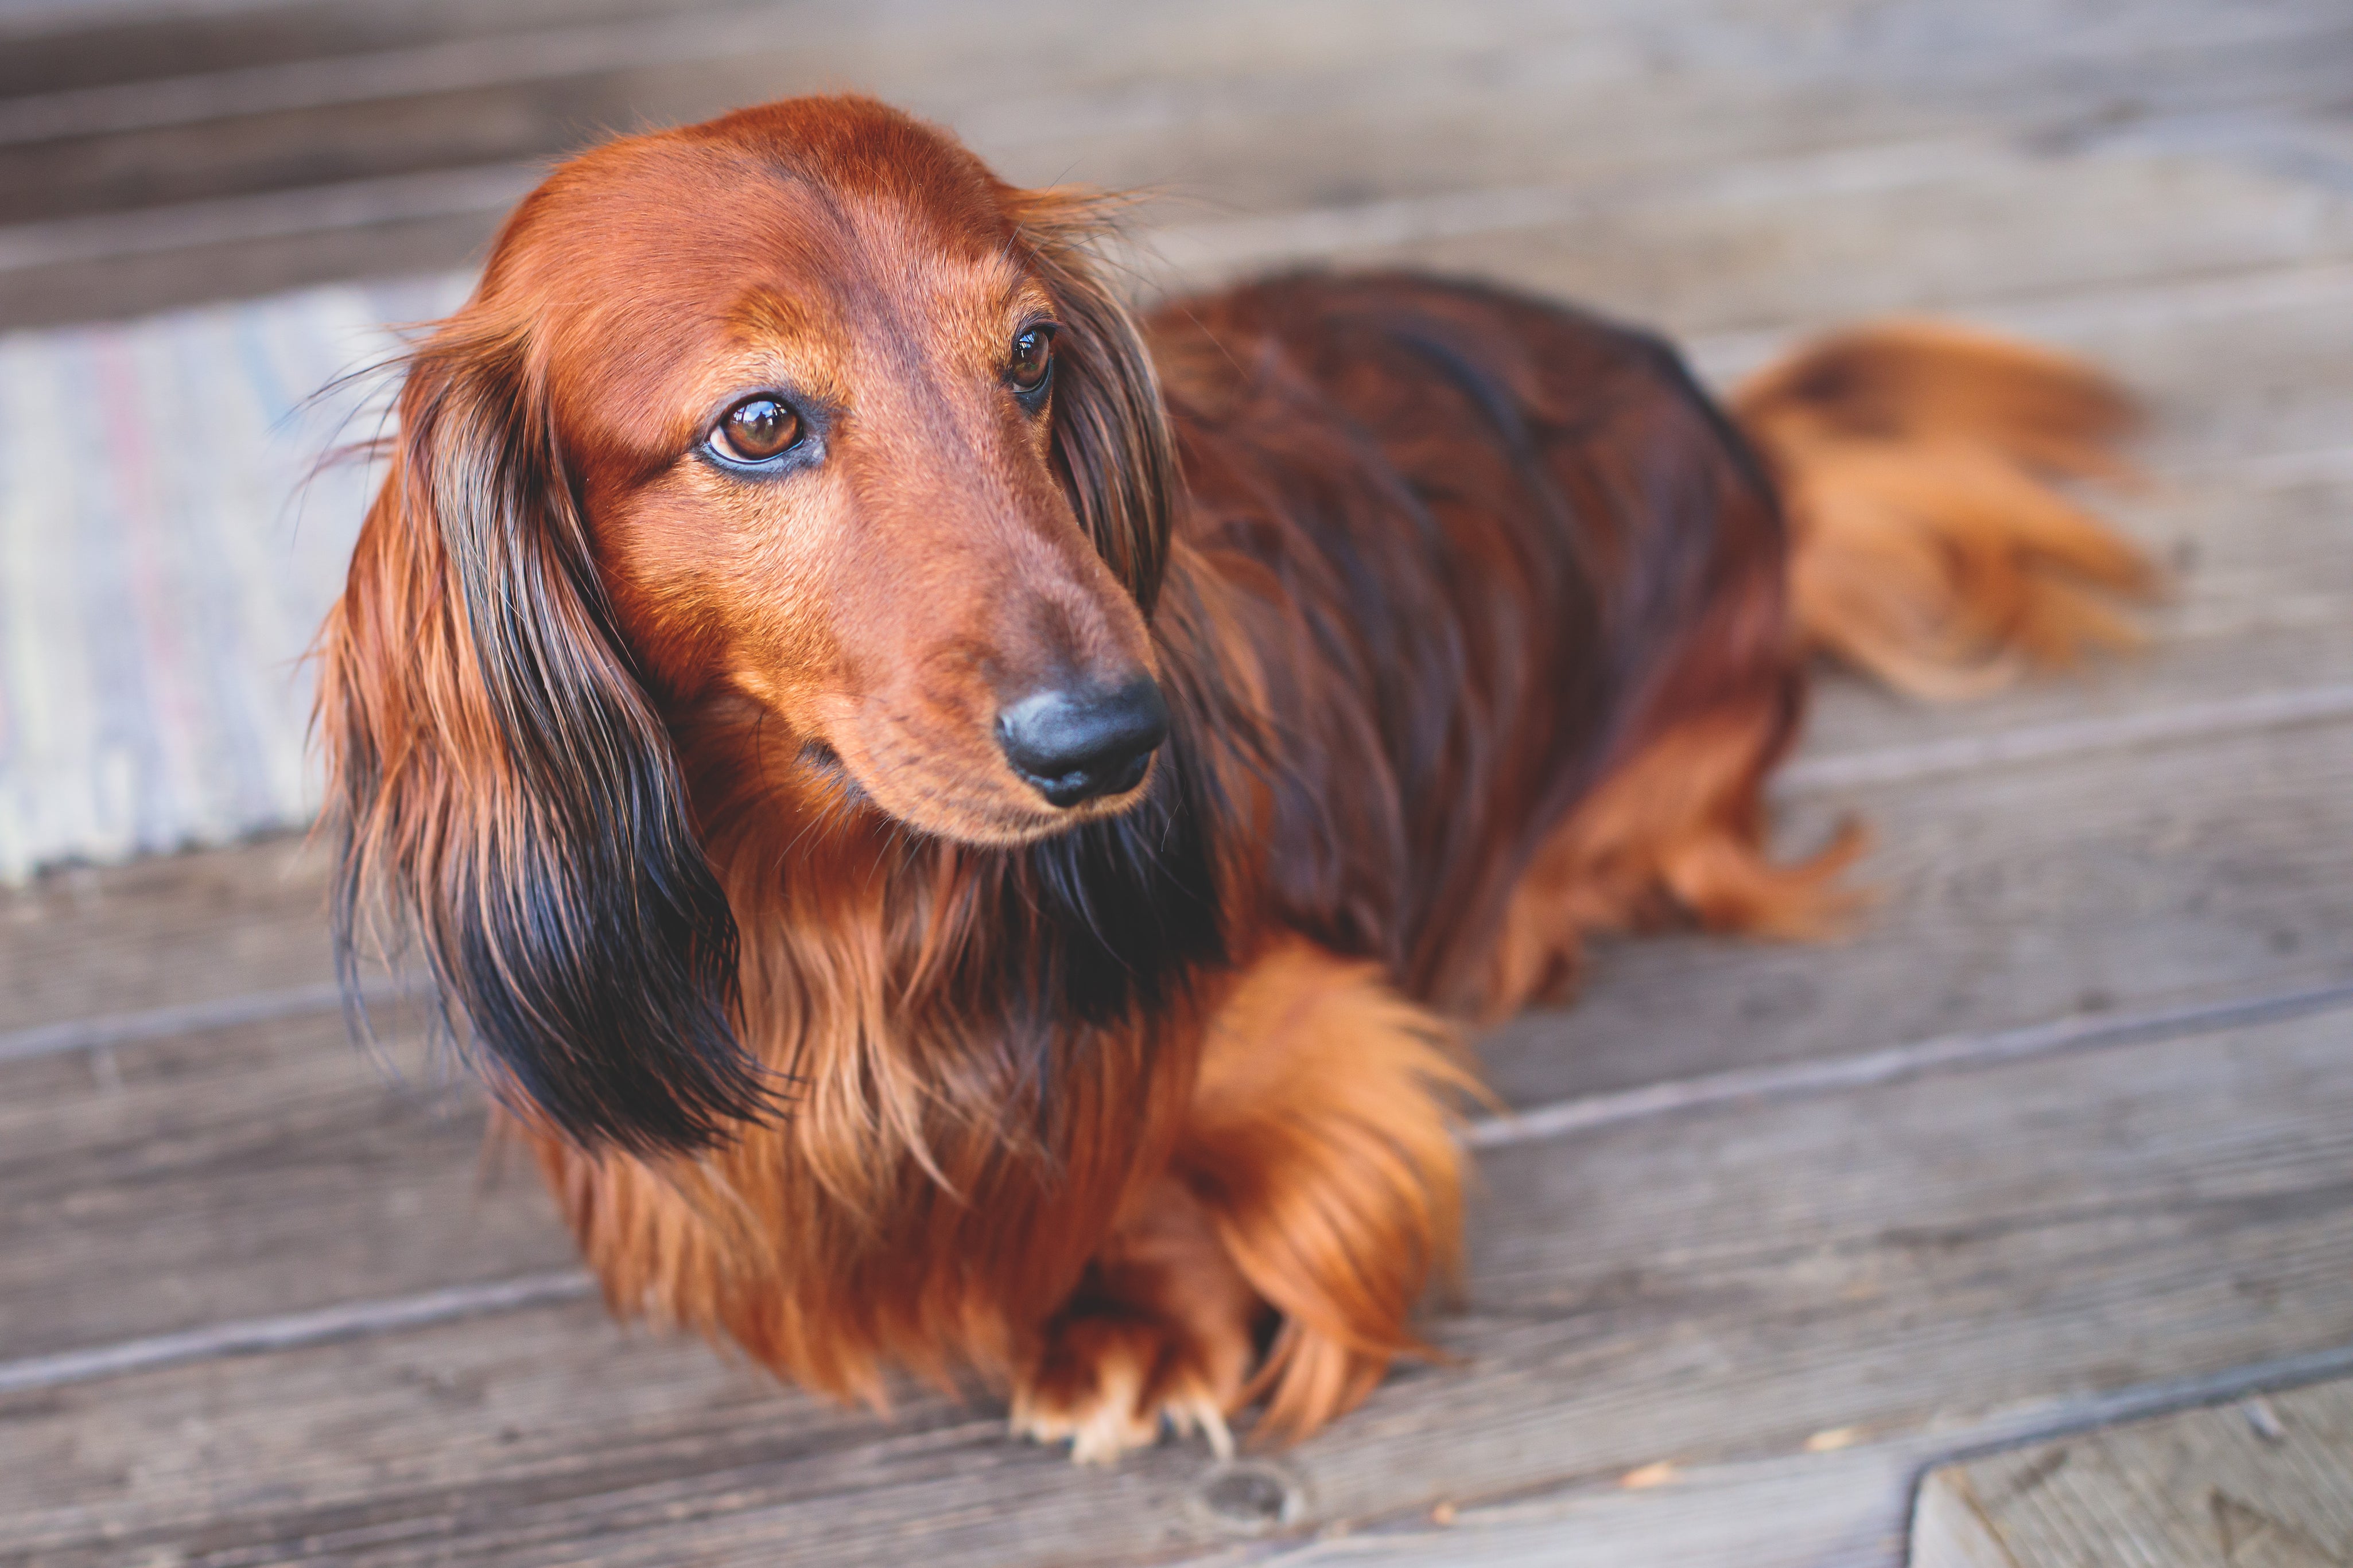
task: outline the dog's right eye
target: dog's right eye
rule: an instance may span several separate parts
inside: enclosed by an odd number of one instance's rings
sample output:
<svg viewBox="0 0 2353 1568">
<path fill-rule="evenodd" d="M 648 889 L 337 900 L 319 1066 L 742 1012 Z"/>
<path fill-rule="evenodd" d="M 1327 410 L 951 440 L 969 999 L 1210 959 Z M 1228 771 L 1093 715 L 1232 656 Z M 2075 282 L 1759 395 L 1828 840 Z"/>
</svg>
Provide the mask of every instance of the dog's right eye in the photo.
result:
<svg viewBox="0 0 2353 1568">
<path fill-rule="evenodd" d="M 772 396 L 757 395 L 740 401 L 723 415 L 711 439 L 722 456 L 747 465 L 765 462 L 784 453 L 801 437 L 802 419 L 789 405 Z"/>
</svg>

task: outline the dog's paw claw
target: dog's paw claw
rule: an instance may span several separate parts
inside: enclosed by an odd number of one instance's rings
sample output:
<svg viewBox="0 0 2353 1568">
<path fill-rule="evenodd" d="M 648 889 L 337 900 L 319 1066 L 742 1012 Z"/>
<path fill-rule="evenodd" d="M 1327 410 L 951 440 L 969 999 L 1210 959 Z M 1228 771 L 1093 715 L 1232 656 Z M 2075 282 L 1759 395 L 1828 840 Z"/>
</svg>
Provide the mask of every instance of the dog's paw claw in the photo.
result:
<svg viewBox="0 0 2353 1568">
<path fill-rule="evenodd" d="M 1013 1434 L 1050 1445 L 1068 1440 L 1074 1462 L 1104 1466 L 1159 1440 L 1165 1428 L 1182 1437 L 1199 1433 L 1219 1458 L 1230 1458 L 1235 1446 L 1227 1420 L 1227 1401 L 1219 1397 L 1211 1373 L 1196 1352 L 1165 1326 L 1142 1319 L 1087 1316 L 1064 1321 L 1052 1330 L 1046 1349 L 1015 1390 L 1010 1416 Z"/>
<path fill-rule="evenodd" d="M 1181 1438 L 1199 1433 L 1220 1462 L 1233 1459 L 1236 1447 L 1222 1407 L 1206 1388 L 1198 1386 L 1173 1394 L 1162 1404 L 1161 1416 Z"/>
</svg>

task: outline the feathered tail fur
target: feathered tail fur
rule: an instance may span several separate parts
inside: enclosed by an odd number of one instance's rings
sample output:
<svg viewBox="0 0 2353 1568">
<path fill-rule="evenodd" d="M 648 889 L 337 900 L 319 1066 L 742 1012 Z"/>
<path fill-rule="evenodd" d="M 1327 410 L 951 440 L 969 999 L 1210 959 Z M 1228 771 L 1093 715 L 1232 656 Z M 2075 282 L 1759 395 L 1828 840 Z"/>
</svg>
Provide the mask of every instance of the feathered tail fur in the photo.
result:
<svg viewBox="0 0 2353 1568">
<path fill-rule="evenodd" d="M 2030 668 L 2068 665 L 2090 644 L 2128 645 L 2135 637 L 2116 602 L 2150 594 L 2157 573 L 2139 549 L 2069 500 L 2059 486 L 2071 479 L 2130 478 L 2116 446 L 2137 424 L 2137 410 L 2122 390 L 2090 368 L 2044 350 L 1941 324 L 1893 322 L 1853 329 L 1810 346 L 1756 375 L 1733 396 L 1735 416 L 1773 468 L 1791 527 L 1790 608 L 1807 647 L 1838 656 L 1912 694 L 1946 699 L 1982 694 Z"/>
</svg>

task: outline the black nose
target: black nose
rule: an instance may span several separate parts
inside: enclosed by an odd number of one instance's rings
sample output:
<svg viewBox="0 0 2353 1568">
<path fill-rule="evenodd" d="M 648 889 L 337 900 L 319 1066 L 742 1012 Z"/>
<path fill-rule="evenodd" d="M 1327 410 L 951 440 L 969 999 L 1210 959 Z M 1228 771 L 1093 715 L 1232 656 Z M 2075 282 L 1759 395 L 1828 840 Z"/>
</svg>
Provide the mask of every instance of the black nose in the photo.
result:
<svg viewBox="0 0 2353 1568">
<path fill-rule="evenodd" d="M 1011 765 L 1054 805 L 1063 807 L 1134 787 L 1143 778 L 1151 755 L 1167 735 L 1167 710 L 1155 681 L 1141 676 L 1119 688 L 1050 689 L 1029 695 L 1002 709 L 996 723 L 1001 746 Z"/>
</svg>

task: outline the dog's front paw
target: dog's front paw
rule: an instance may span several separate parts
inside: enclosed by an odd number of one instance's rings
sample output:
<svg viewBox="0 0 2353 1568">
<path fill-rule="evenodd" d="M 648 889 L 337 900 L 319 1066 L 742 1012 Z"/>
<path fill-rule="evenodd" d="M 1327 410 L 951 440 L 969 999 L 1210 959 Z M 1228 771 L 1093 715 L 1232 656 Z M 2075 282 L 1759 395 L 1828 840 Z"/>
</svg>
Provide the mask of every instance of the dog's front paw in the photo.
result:
<svg viewBox="0 0 2353 1568">
<path fill-rule="evenodd" d="M 1240 1357 L 1213 1354 L 1185 1331 L 1148 1317 L 1115 1311 L 1082 1311 L 1064 1315 L 1049 1327 L 1041 1352 L 1015 1388 L 1010 1419 L 1014 1434 L 1049 1444 L 1070 1440 L 1072 1458 L 1080 1463 L 1110 1464 L 1132 1450 L 1155 1444 L 1165 1426 L 1183 1436 L 1199 1431 L 1220 1458 L 1230 1458 L 1234 1449 L 1226 1415 L 1239 1401 L 1242 1370 Z"/>
</svg>

